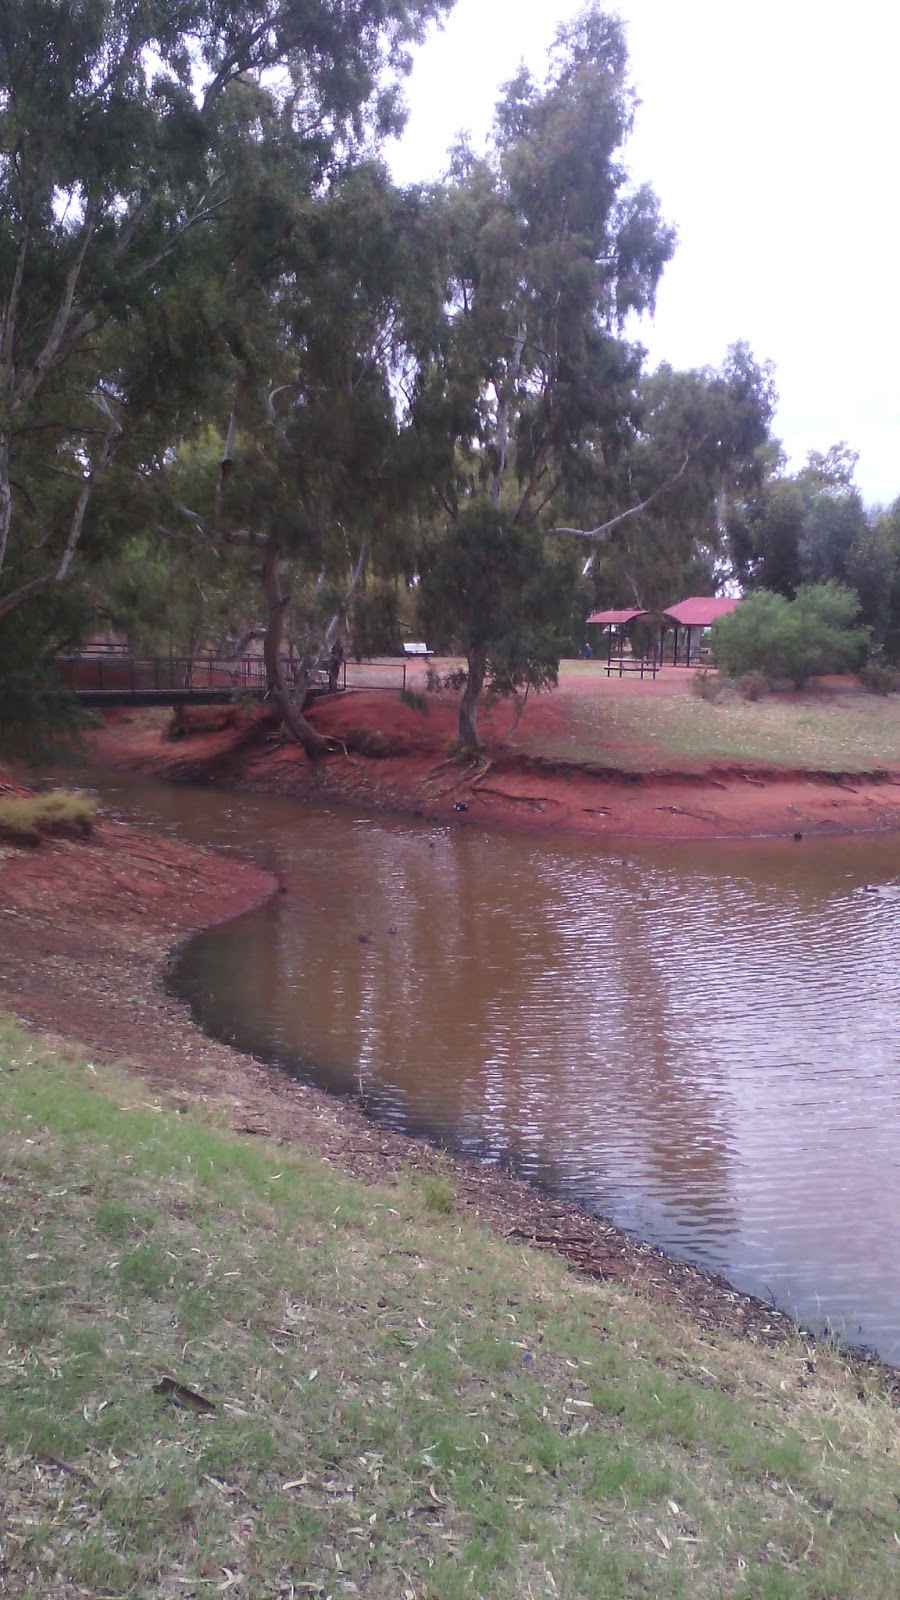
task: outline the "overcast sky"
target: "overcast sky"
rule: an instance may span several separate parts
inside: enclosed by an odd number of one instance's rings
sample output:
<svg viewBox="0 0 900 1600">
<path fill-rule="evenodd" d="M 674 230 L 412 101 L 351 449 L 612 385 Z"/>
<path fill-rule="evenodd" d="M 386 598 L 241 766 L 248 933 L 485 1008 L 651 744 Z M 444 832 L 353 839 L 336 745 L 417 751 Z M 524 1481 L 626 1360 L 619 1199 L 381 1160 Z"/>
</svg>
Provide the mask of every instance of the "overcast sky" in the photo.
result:
<svg viewBox="0 0 900 1600">
<path fill-rule="evenodd" d="M 758 358 L 774 361 L 780 402 L 775 427 L 795 467 L 808 452 L 844 440 L 860 454 L 856 480 L 869 505 L 900 497 L 900 208 L 897 197 L 900 144 L 900 10 L 889 0 L 753 0 L 610 0 L 627 25 L 632 79 L 642 102 L 626 158 L 635 181 L 650 180 L 680 238 L 676 254 L 663 275 L 655 318 L 640 330 L 651 359 L 683 367 L 720 364 L 730 343 L 744 338 Z M 400 182 L 439 176 L 455 132 L 466 127 L 482 148 L 499 89 L 524 58 L 539 76 L 557 24 L 581 9 L 580 0 L 458 0 L 445 29 L 421 50 L 409 88 L 410 122 L 393 164 Z"/>
</svg>

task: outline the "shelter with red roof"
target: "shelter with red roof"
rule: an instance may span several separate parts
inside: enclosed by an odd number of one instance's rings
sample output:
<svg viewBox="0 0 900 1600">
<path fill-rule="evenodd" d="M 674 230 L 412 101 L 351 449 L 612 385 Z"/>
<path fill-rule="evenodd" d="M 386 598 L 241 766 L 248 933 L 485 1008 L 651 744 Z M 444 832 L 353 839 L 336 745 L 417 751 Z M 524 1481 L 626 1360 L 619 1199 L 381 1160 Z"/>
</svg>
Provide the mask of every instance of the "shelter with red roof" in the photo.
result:
<svg viewBox="0 0 900 1600">
<path fill-rule="evenodd" d="M 608 634 L 607 666 L 612 667 L 614 637 L 619 643 L 619 664 L 622 660 L 622 644 L 625 630 L 635 624 L 643 624 L 658 635 L 660 661 L 665 631 L 670 628 L 674 631 L 673 664 L 686 666 L 699 665 L 704 658 L 702 647 L 703 633 L 722 617 L 733 612 L 740 603 L 740 597 L 717 597 L 693 596 L 665 609 L 650 610 L 638 609 L 615 609 L 595 612 L 587 618 L 587 623 L 601 626 Z"/>
</svg>

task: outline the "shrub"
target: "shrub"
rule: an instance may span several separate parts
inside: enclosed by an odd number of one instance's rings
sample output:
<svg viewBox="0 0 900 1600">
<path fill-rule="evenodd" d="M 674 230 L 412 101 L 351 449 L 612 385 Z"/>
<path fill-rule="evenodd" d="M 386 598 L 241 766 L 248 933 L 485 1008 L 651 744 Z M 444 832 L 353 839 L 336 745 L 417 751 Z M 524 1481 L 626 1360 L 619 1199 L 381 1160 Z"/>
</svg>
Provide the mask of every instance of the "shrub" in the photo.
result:
<svg viewBox="0 0 900 1600">
<path fill-rule="evenodd" d="M 438 1173 L 426 1173 L 417 1176 L 415 1183 L 427 1213 L 433 1216 L 447 1216 L 455 1209 L 457 1201 L 456 1190 L 449 1179 Z"/>
<path fill-rule="evenodd" d="M 882 662 L 870 661 L 861 667 L 858 674 L 860 685 L 866 692 L 885 696 L 897 691 L 900 686 L 900 672 Z"/>
<path fill-rule="evenodd" d="M 47 636 L 52 634 L 54 620 L 66 620 L 59 617 L 60 608 L 39 597 L 0 620 L 0 747 L 6 752 L 33 757 L 62 749 L 76 740 L 80 732 L 95 718 L 62 689 L 58 668 Z"/>
<path fill-rule="evenodd" d="M 768 591 L 759 591 L 747 597 L 735 611 L 715 624 L 712 644 L 719 667 L 726 674 L 739 679 L 749 672 L 759 672 L 768 679 L 789 678 L 799 689 L 818 673 L 847 671 L 856 665 L 868 639 L 868 630 L 854 625 L 860 608 L 856 592 L 832 580 L 825 584 L 801 586 L 793 602 Z"/>
<path fill-rule="evenodd" d="M 407 687 L 400 690 L 400 699 L 403 704 L 423 715 L 429 715 L 430 709 L 426 694 L 414 690 Z"/>
<path fill-rule="evenodd" d="M 744 699 L 753 702 L 757 702 L 768 694 L 770 689 L 769 680 L 763 672 L 757 671 L 750 671 L 741 675 L 738 681 L 738 689 Z"/>
<path fill-rule="evenodd" d="M 716 701 L 721 695 L 724 686 L 717 674 L 704 668 L 695 671 L 690 681 L 691 692 L 697 698 L 707 701 Z"/>
<path fill-rule="evenodd" d="M 392 737 L 380 730 L 364 726 L 357 726 L 347 729 L 343 736 L 343 742 L 347 749 L 369 758 L 377 760 L 408 753 L 408 746 L 405 740 Z"/>
</svg>

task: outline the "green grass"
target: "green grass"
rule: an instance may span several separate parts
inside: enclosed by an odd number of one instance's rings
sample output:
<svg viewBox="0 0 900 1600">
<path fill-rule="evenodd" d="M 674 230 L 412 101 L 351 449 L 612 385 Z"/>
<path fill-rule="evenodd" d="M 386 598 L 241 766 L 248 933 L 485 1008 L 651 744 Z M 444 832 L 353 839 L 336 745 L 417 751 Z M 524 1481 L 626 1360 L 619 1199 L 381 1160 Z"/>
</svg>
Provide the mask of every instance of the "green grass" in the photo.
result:
<svg viewBox="0 0 900 1600">
<path fill-rule="evenodd" d="M 244 1139 L 148 1103 L 145 1086 L 76 1060 L 52 1056 L 15 1025 L 0 1026 L 0 1296 L 0 1395 L 6 1504 L 0 1534 L 0 1593 L 13 1596 L 306 1596 L 364 1596 L 368 1600 L 518 1600 L 649 1596 L 755 1600 L 873 1600 L 894 1595 L 900 1542 L 897 1421 L 875 1378 L 845 1369 L 834 1356 L 791 1345 L 774 1351 L 715 1340 L 618 1287 L 579 1279 L 551 1257 L 510 1248 L 461 1222 L 445 1175 L 379 1191 L 343 1180 L 310 1156 Z M 215 1403 L 210 1415 L 178 1407 L 156 1387 L 166 1375 Z"/>
<path fill-rule="evenodd" d="M 56 833 L 85 834 L 90 832 L 97 803 L 95 799 L 79 791 L 58 790 L 47 794 L 24 797 L 12 796 L 0 796 L 0 839 L 8 839 L 18 843 L 39 844 L 43 835 Z"/>
<path fill-rule="evenodd" d="M 589 676 L 567 684 L 557 703 L 567 718 L 569 729 L 553 741 L 542 734 L 533 752 L 552 759 L 604 764 L 629 770 L 671 766 L 678 761 L 743 761 L 828 771 L 864 771 L 900 764 L 900 695 L 885 697 L 866 694 L 851 685 L 840 691 L 813 686 L 802 694 L 774 694 L 752 703 L 728 689 L 716 700 L 704 700 L 687 693 L 655 695 L 648 681 L 648 693 L 617 696 L 608 690 L 605 672 L 594 663 L 596 687 Z M 527 712 L 515 743 L 530 750 Z"/>
</svg>

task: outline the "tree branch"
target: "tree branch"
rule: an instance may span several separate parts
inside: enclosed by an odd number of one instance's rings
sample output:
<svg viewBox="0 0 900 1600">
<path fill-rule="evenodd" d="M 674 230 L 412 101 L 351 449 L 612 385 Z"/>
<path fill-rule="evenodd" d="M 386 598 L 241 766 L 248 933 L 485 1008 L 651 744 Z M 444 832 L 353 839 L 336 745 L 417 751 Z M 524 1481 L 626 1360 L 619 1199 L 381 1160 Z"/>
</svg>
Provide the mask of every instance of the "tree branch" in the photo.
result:
<svg viewBox="0 0 900 1600">
<path fill-rule="evenodd" d="M 95 482 L 106 470 L 112 460 L 123 431 L 121 424 L 111 409 L 105 395 L 99 393 L 92 397 L 93 402 L 107 420 L 108 425 L 104 441 L 83 480 L 70 523 L 67 538 L 59 561 L 54 570 L 41 574 L 0 599 L 0 619 L 34 595 L 63 581 L 67 575 L 82 534 L 85 516 Z"/>
<path fill-rule="evenodd" d="M 7 395 L 14 371 L 14 352 L 18 306 L 24 274 L 29 242 L 29 229 L 27 220 L 23 225 L 16 256 L 16 262 L 11 286 L 3 318 L 2 333 L 0 340 L 0 381 L 3 393 Z"/>
<path fill-rule="evenodd" d="M 192 229 L 209 220 L 227 204 L 231 197 L 226 195 L 221 200 L 205 206 L 199 206 L 152 257 L 136 266 L 127 276 L 127 282 L 132 283 L 156 268 L 176 250 L 184 238 Z"/>
<path fill-rule="evenodd" d="M 21 409 L 30 402 L 47 373 L 56 361 L 70 326 L 75 293 L 83 264 L 95 227 L 96 208 L 93 200 L 89 200 L 86 206 L 80 241 L 66 277 L 61 298 L 51 331 L 43 348 L 21 385 L 10 397 L 10 412 Z"/>
<path fill-rule="evenodd" d="M 679 468 L 642 501 L 591 529 L 584 529 L 566 526 L 555 527 L 547 531 L 551 535 L 570 535 L 581 538 L 596 540 L 607 536 L 618 526 L 628 519 L 644 511 L 653 503 L 669 488 L 682 477 L 694 455 L 704 441 L 702 439 L 694 451 L 688 452 Z"/>
</svg>

